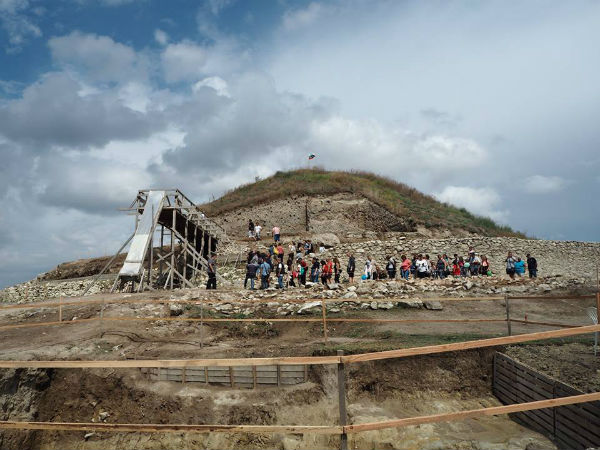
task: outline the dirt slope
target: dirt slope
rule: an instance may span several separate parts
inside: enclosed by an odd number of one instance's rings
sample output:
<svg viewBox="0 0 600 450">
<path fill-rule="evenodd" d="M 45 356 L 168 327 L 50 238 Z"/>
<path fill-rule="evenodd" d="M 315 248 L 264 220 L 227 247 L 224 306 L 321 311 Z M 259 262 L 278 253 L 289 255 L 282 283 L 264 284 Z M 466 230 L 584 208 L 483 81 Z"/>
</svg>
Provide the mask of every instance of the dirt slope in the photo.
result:
<svg viewBox="0 0 600 450">
<path fill-rule="evenodd" d="M 272 220 L 282 220 L 282 212 L 274 206 L 289 203 L 295 203 L 302 199 L 326 199 L 339 194 L 351 194 L 345 200 L 351 199 L 355 202 L 365 199 L 369 201 L 369 206 L 361 206 L 360 211 L 372 210 L 384 218 L 383 224 L 376 220 L 363 222 L 359 220 L 355 225 L 372 231 L 374 226 L 383 228 L 379 231 L 410 231 L 419 227 L 444 230 L 464 230 L 486 236 L 524 236 L 508 227 L 499 226 L 490 219 L 473 215 L 463 208 L 458 208 L 439 202 L 433 198 L 405 185 L 371 173 L 358 172 L 327 171 L 319 169 L 302 169 L 288 172 L 278 172 L 269 178 L 239 187 L 227 193 L 218 199 L 201 207 L 209 217 L 224 217 L 229 220 L 233 216 L 271 205 L 273 214 Z M 302 227 L 306 223 L 304 211 L 294 206 L 288 214 L 295 219 L 296 227 Z M 337 203 L 343 201 L 335 197 Z M 384 209 L 388 214 L 380 212 Z"/>
</svg>

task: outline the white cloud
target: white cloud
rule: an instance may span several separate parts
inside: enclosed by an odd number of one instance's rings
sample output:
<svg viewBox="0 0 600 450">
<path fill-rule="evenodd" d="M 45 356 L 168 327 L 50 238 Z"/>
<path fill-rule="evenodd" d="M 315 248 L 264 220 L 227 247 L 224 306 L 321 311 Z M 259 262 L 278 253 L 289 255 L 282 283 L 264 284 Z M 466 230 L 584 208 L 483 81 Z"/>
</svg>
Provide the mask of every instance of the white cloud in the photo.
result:
<svg viewBox="0 0 600 450">
<path fill-rule="evenodd" d="M 216 91 L 218 95 L 226 97 L 231 97 L 228 88 L 227 82 L 221 78 L 216 76 L 206 78 L 194 84 L 192 88 L 193 92 L 198 92 L 201 88 L 206 87 L 210 88 Z"/>
<path fill-rule="evenodd" d="M 190 41 L 185 40 L 175 44 L 169 44 L 161 55 L 162 65 L 166 81 L 170 82 L 189 81 L 194 81 L 201 77 L 203 67 L 207 59 L 207 50 Z"/>
<path fill-rule="evenodd" d="M 15 142 L 33 144 L 36 152 L 43 153 L 54 145 L 70 147 L 83 150 L 91 146 L 102 146 L 114 139 L 129 140 L 143 139 L 165 127 L 159 113 L 153 111 L 147 114 L 128 108 L 111 90 L 91 89 L 85 96 L 80 92 L 85 89 L 81 83 L 65 73 L 50 73 L 24 90 L 22 97 L 0 105 L 0 132 L 7 138 Z"/>
<path fill-rule="evenodd" d="M 314 23 L 321 15 L 324 11 L 323 5 L 317 2 L 312 2 L 304 8 L 289 10 L 284 13 L 283 18 L 283 26 L 285 30 L 294 31 L 306 27 Z"/>
<path fill-rule="evenodd" d="M 51 38 L 48 42 L 53 58 L 57 63 L 83 73 L 88 78 L 93 81 L 120 81 L 143 76 L 144 72 L 140 59 L 134 50 L 130 47 L 114 41 L 111 37 L 83 33 L 75 31 L 68 35 Z"/>
<path fill-rule="evenodd" d="M 5 50 L 10 53 L 18 52 L 27 41 L 31 38 L 40 37 L 42 33 L 41 29 L 27 16 L 26 12 L 29 7 L 29 0 L 0 0 L 0 24 L 8 36 L 8 45 L 5 46 Z"/>
<path fill-rule="evenodd" d="M 488 187 L 480 188 L 476 188 L 461 186 L 447 186 L 440 192 L 433 194 L 437 199 L 455 206 L 464 208 L 475 214 L 488 217 L 501 222 L 506 222 L 509 215 L 508 210 L 500 210 L 501 198 L 499 194 L 493 189 Z"/>
<path fill-rule="evenodd" d="M 550 176 L 534 175 L 529 177 L 525 181 L 525 190 L 530 193 L 535 194 L 541 194 L 552 193 L 560 191 L 567 185 L 567 181 L 562 178 L 558 176 Z"/>
<path fill-rule="evenodd" d="M 309 147 L 320 154 L 320 160 L 331 167 L 354 168 L 367 167 L 372 170 L 424 187 L 432 186 L 438 176 L 442 176 L 446 179 L 462 176 L 464 170 L 477 168 L 486 161 L 488 155 L 485 149 L 476 142 L 470 139 L 441 135 L 424 135 L 416 133 L 404 127 L 373 120 L 352 120 L 339 115 L 328 117 L 318 118 L 312 121 L 309 137 Z"/>
<path fill-rule="evenodd" d="M 213 15 L 219 15 L 222 10 L 228 7 L 233 4 L 236 0 L 208 0 L 208 6 L 210 10 Z"/>
<path fill-rule="evenodd" d="M 168 43 L 169 39 L 169 38 L 168 34 L 164 31 L 160 29 L 156 29 L 154 32 L 154 37 L 155 41 L 164 46 Z"/>
</svg>

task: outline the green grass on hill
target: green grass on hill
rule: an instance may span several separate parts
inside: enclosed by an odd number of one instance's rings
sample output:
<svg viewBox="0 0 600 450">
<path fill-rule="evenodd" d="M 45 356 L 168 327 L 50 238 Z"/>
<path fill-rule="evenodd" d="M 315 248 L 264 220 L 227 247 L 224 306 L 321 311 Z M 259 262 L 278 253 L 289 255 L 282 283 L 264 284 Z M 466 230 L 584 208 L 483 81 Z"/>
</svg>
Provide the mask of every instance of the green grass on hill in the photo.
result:
<svg viewBox="0 0 600 450">
<path fill-rule="evenodd" d="M 399 216 L 408 216 L 418 225 L 422 225 L 428 228 L 449 229 L 460 229 L 488 236 L 510 236 L 525 237 L 522 233 L 513 231 L 510 227 L 498 225 L 490 218 L 475 215 L 463 208 L 458 208 L 446 203 L 442 203 L 406 185 L 381 176 L 366 172 L 327 171 L 322 169 L 301 169 L 285 172 L 278 172 L 266 179 L 244 185 L 230 191 L 218 199 L 201 206 L 210 217 L 231 211 L 293 196 L 312 195 L 330 195 L 340 193 L 353 193 L 364 197 L 393 213 Z"/>
</svg>

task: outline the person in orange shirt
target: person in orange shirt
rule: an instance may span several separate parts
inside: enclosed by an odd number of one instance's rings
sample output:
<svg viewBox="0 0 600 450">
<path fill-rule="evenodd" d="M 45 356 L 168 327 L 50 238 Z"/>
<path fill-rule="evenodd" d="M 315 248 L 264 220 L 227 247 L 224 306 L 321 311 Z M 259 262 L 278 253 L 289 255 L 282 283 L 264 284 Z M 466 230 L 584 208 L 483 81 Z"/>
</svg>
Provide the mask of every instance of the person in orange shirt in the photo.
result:
<svg viewBox="0 0 600 450">
<path fill-rule="evenodd" d="M 410 274 L 411 260 L 406 257 L 406 255 L 402 255 L 401 257 L 402 261 L 401 266 L 401 277 L 408 281 Z"/>
</svg>

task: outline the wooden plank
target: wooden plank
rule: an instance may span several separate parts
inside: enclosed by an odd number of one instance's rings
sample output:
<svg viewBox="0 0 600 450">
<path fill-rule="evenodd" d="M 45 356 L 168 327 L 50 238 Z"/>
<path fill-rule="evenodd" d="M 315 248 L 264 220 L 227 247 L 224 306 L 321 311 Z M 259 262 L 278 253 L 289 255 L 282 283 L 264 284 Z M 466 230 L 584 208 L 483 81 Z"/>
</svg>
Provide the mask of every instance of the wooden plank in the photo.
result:
<svg viewBox="0 0 600 450">
<path fill-rule="evenodd" d="M 345 431 L 353 433 L 357 432 L 424 424 L 462 420 L 479 417 L 515 413 L 513 412 L 527 411 L 559 406 L 569 404 L 574 404 L 592 401 L 600 400 L 600 392 L 588 394 L 524 403 L 501 406 L 450 413 L 408 418 L 386 421 L 345 426 Z"/>
<path fill-rule="evenodd" d="M 546 435 L 553 436 L 554 434 L 554 426 L 546 421 L 541 419 L 539 415 L 535 414 L 536 411 L 525 411 L 523 412 L 515 413 L 510 415 L 512 419 L 512 417 L 518 417 L 522 421 L 537 431 L 541 432 Z"/>
<path fill-rule="evenodd" d="M 585 425 L 586 423 L 576 416 L 569 416 L 563 412 L 556 411 L 556 428 L 564 432 L 571 435 L 573 439 L 584 444 L 589 447 L 597 446 L 600 442 L 600 436 L 597 432 L 599 428 L 596 426 L 589 428 Z"/>
<path fill-rule="evenodd" d="M 555 389 L 556 395 L 560 397 L 580 394 L 582 392 L 562 383 L 557 381 Z M 600 417 L 600 402 L 591 402 L 579 406 L 584 410 L 589 412 L 592 416 L 596 417 Z"/>
<path fill-rule="evenodd" d="M 32 422 L 0 421 L 0 429 L 41 430 L 65 431 L 132 432 L 159 433 L 179 433 L 183 432 L 202 433 L 222 432 L 265 433 L 312 433 L 336 435 L 342 433 L 342 427 L 336 426 L 272 425 L 230 425 L 186 424 L 126 424 L 104 423 L 77 423 L 55 422 Z"/>
<path fill-rule="evenodd" d="M 511 322 L 513 322 L 525 324 L 537 325 L 548 326 L 557 327 L 570 328 L 576 326 L 578 326 L 578 324 L 570 324 L 551 322 L 534 321 L 528 320 L 511 319 Z"/>
<path fill-rule="evenodd" d="M 340 362 L 351 363 L 438 353 L 471 349 L 488 347 L 560 337 L 577 335 L 600 331 L 600 325 L 590 325 L 571 329 L 557 330 L 504 337 L 429 346 L 344 356 L 289 357 L 219 359 L 157 360 L 120 360 L 70 361 L 63 360 L 47 361 L 22 361 L 0 360 L 0 368 L 131 368 L 154 367 L 187 367 L 210 366 L 224 367 L 233 366 L 255 365 L 259 366 L 311 364 L 336 364 Z"/>
<path fill-rule="evenodd" d="M 562 448 L 570 450 L 585 450 L 589 447 L 582 445 L 579 441 L 575 440 L 571 434 L 568 434 L 559 429 L 557 429 L 555 434 L 558 441 L 563 443 Z"/>
<path fill-rule="evenodd" d="M 584 405 L 578 405 L 576 406 L 567 406 L 561 407 L 561 414 L 571 417 L 572 419 L 582 423 L 588 423 L 599 430 L 598 433 L 600 436 L 600 415 L 597 415 L 582 407 Z M 589 404 L 585 404 L 586 406 Z"/>
<path fill-rule="evenodd" d="M 420 347 L 361 354 L 355 355 L 349 355 L 341 357 L 342 361 L 348 363 L 363 362 L 377 360 L 446 352 L 488 347 L 499 346 L 524 342 L 591 333 L 596 331 L 600 331 L 600 325 L 591 325 L 566 329 L 517 335 L 463 342 Z"/>
</svg>

